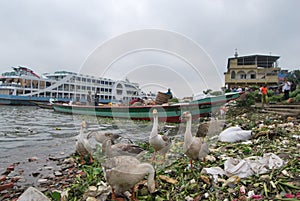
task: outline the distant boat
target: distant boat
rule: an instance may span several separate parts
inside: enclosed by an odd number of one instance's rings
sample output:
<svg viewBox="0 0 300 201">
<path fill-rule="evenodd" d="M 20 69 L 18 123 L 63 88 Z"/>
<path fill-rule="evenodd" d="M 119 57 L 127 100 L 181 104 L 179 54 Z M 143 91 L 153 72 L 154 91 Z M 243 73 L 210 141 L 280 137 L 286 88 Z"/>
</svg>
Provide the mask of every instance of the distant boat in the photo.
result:
<svg viewBox="0 0 300 201">
<path fill-rule="evenodd" d="M 187 111 L 191 112 L 193 119 L 198 118 L 201 116 L 208 116 L 210 113 L 220 109 L 225 103 L 231 100 L 237 99 L 240 95 L 240 93 L 226 93 L 228 94 L 212 97 L 207 97 L 202 99 L 189 102 L 177 103 L 172 104 L 168 105 L 158 105 L 136 106 L 107 106 L 109 105 L 97 106 L 76 105 L 68 104 L 61 104 L 57 103 L 53 104 L 54 111 L 71 114 L 90 115 L 107 118 L 116 118 L 137 120 L 141 120 L 150 121 L 152 118 L 152 111 L 154 108 L 157 109 L 159 116 L 159 121 L 168 122 L 172 122 L 177 123 L 181 121 L 180 118 L 182 112 Z"/>
<path fill-rule="evenodd" d="M 143 96 L 144 94 L 137 83 L 132 83 L 127 80 L 119 80 L 117 81 L 105 78 L 79 74 L 72 72 L 62 71 L 58 71 L 51 74 L 50 73 L 46 73 L 40 76 L 27 67 L 21 66 L 17 67 L 12 67 L 14 71 L 2 73 L 0 77 L 0 104 L 5 105 L 35 105 L 38 103 L 48 103 L 50 98 L 56 98 L 58 101 L 67 102 L 71 101 L 85 103 L 89 101 L 94 105 L 99 103 L 120 102 L 118 101 L 128 102 L 135 98 Z"/>
</svg>

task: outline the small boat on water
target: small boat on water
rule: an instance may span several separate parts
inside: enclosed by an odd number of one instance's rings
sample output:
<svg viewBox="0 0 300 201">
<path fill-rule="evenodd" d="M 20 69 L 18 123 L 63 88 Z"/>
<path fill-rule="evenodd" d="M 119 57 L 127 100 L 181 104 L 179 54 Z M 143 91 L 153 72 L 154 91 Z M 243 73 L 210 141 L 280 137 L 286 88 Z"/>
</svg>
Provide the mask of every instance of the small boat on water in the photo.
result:
<svg viewBox="0 0 300 201">
<path fill-rule="evenodd" d="M 55 111 L 64 113 L 73 114 L 86 115 L 90 115 L 98 117 L 116 118 L 137 120 L 141 120 L 150 121 L 152 118 L 152 110 L 155 108 L 158 112 L 159 116 L 158 117 L 159 121 L 178 123 L 181 122 L 180 115 L 185 111 L 189 111 L 192 115 L 193 120 L 202 116 L 207 116 L 211 113 L 220 109 L 227 102 L 237 99 L 241 95 L 237 91 L 236 93 L 232 92 L 224 95 L 208 97 L 202 99 L 189 102 L 176 103 L 165 105 L 156 105 L 134 106 L 111 106 L 107 105 L 99 106 L 92 106 L 82 105 L 66 104 L 54 103 L 53 107 Z"/>
<path fill-rule="evenodd" d="M 33 101 L 34 105 L 35 103 L 36 105 L 37 106 L 44 109 L 53 109 L 53 104 L 49 102 L 50 103 L 44 102 L 39 102 Z"/>
</svg>

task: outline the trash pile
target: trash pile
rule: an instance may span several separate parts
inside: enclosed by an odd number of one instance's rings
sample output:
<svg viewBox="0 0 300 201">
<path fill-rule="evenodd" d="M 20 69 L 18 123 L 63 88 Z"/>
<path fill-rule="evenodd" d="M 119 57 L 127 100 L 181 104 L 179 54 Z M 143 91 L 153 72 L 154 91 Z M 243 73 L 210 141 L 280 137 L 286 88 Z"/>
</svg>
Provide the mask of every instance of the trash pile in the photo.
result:
<svg viewBox="0 0 300 201">
<path fill-rule="evenodd" d="M 233 105 L 227 108 L 225 127 L 220 134 L 207 140 L 210 144 L 210 154 L 206 157 L 206 161 L 196 161 L 193 165 L 193 169 L 189 165 L 189 160 L 184 154 L 176 155 L 176 160 L 164 165 L 155 164 L 156 174 L 156 191 L 150 195 L 145 182 L 141 182 L 136 188 L 136 197 L 140 200 L 184 200 L 188 201 L 207 200 L 239 200 L 243 201 L 248 200 L 292 200 L 300 199 L 300 130 L 299 119 L 292 117 L 284 117 L 279 115 L 263 113 L 254 108 L 240 108 Z M 111 200 L 111 190 L 104 178 L 100 163 L 96 162 L 90 165 L 79 165 L 80 161 L 78 156 L 73 156 L 77 165 L 72 166 L 73 172 L 81 171 L 85 174 L 77 174 L 72 183 L 62 188 L 55 188 L 55 186 L 44 193 L 53 200 Z M 172 150 L 179 150 L 182 146 L 182 142 L 179 140 L 173 143 Z M 167 157 L 174 157 L 172 151 Z M 145 142 L 144 147 L 149 146 Z"/>
<path fill-rule="evenodd" d="M 137 198 L 141 200 L 185 200 L 189 201 L 206 200 L 279 200 L 300 199 L 300 177 L 299 173 L 300 165 L 300 129 L 299 120 L 292 117 L 283 117 L 279 115 L 273 114 L 262 113 L 258 110 L 251 108 L 237 108 L 231 105 L 227 110 L 225 128 L 218 137 L 218 140 L 213 140 L 210 145 L 210 149 L 211 153 L 206 157 L 206 162 L 200 161 L 194 163 L 193 170 L 189 165 L 189 159 L 183 155 L 183 154 L 171 163 L 163 166 L 156 165 L 156 191 L 150 195 L 144 183 L 137 186 Z M 99 199 L 101 193 L 95 189 L 105 189 L 106 199 L 111 198 L 107 194 L 107 186 L 102 184 L 106 182 L 101 172 L 97 177 L 98 181 L 87 188 L 89 190 L 92 186 L 96 191 L 98 196 L 98 200 L 105 200 L 103 197 Z M 174 143 L 172 150 L 179 150 L 183 143 L 179 141 Z M 69 197 L 75 196 L 71 192 L 76 190 L 72 188 L 69 192 Z M 86 199 L 90 191 L 86 190 L 84 194 Z M 168 157 L 172 157 L 171 153 Z"/>
</svg>

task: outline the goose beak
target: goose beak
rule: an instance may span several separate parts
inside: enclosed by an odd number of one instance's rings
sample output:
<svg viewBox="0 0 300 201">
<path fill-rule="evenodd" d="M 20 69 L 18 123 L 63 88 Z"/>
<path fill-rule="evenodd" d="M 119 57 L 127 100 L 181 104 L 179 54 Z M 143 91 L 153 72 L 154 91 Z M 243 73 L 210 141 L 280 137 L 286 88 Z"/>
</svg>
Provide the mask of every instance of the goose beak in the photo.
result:
<svg viewBox="0 0 300 201">
<path fill-rule="evenodd" d="M 151 193 L 155 192 L 155 182 L 153 181 L 148 181 L 148 182 L 147 186 L 148 184 L 148 189 L 150 193 Z"/>
</svg>

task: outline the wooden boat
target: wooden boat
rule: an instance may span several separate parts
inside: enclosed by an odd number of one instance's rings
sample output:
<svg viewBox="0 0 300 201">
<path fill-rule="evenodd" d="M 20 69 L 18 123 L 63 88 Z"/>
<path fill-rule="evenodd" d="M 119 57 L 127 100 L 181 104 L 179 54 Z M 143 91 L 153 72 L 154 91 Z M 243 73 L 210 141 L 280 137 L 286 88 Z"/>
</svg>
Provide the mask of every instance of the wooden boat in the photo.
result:
<svg viewBox="0 0 300 201">
<path fill-rule="evenodd" d="M 33 101 L 34 104 L 39 107 L 45 109 L 53 109 L 53 104 L 48 102 L 43 102 Z"/>
<path fill-rule="evenodd" d="M 154 108 L 157 109 L 159 116 L 159 121 L 179 123 L 178 122 L 182 121 L 180 119 L 181 114 L 185 111 L 191 112 L 193 119 L 198 118 L 201 116 L 208 116 L 211 112 L 218 111 L 227 102 L 231 100 L 237 99 L 240 95 L 240 93 L 229 93 L 219 96 L 211 97 L 207 97 L 202 99 L 189 102 L 177 103 L 172 104 L 168 105 L 158 105 L 136 106 L 106 106 L 108 105 L 98 106 L 77 105 L 69 104 L 61 104 L 57 103 L 53 104 L 54 111 L 71 114 L 90 115 L 100 117 L 117 118 L 137 120 L 141 120 L 150 121 L 152 118 L 152 111 Z"/>
</svg>

